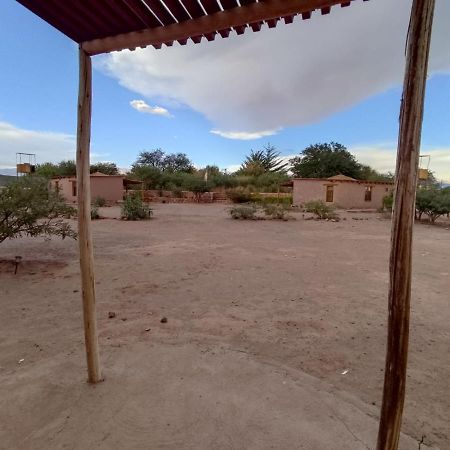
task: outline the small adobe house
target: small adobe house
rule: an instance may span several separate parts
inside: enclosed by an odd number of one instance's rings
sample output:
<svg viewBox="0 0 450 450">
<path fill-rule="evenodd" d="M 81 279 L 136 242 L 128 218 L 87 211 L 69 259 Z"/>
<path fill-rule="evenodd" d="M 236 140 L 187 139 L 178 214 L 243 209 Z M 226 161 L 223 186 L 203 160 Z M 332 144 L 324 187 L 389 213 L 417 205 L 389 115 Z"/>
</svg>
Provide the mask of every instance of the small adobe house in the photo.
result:
<svg viewBox="0 0 450 450">
<path fill-rule="evenodd" d="M 100 172 L 90 174 L 90 192 L 91 202 L 99 197 L 104 199 L 109 204 L 114 204 L 122 200 L 123 200 L 124 192 L 130 184 L 141 184 L 141 182 L 127 179 L 122 175 L 106 175 Z M 71 176 L 69 177 L 55 178 L 51 180 L 51 186 L 58 189 L 66 200 L 68 202 L 73 203 L 77 203 L 77 176 Z"/>
<path fill-rule="evenodd" d="M 393 191 L 394 186 L 394 182 L 357 180 L 353 178 L 340 174 L 329 178 L 296 178 L 291 181 L 293 189 L 293 204 L 299 206 L 306 202 L 313 200 L 320 200 L 338 207 L 346 209 L 377 209 L 383 206 L 383 197 Z"/>
<path fill-rule="evenodd" d="M 192 40 L 193 44 L 214 40 L 218 35 L 225 39 L 232 34 L 243 35 L 248 29 L 258 33 L 264 24 L 269 28 L 276 28 L 280 23 L 291 24 L 297 19 L 308 20 L 317 9 L 323 15 L 328 15 L 333 7 L 349 7 L 355 0 L 222 0 L 157 0 L 95 0 L 85 1 L 15 0 L 77 43 L 79 47 L 79 81 L 76 154 L 77 174 L 78 235 L 82 299 L 88 382 L 97 383 L 103 380 L 99 350 L 92 234 L 91 229 L 90 152 L 92 92 L 92 56 L 151 45 L 156 49 L 170 47 L 177 41 L 182 47 Z M 401 104 L 390 252 L 387 327 L 387 340 L 384 384 L 376 450 L 398 450 L 406 388 L 412 275 L 412 241 L 424 102 L 435 0 L 412 0 L 409 26 L 406 38 L 405 72 Z M 43 48 L 41 60 L 52 56 Z M 293 56 L 295 47 L 299 42 L 292 42 Z M 397 2 L 389 2 L 393 9 Z"/>
</svg>

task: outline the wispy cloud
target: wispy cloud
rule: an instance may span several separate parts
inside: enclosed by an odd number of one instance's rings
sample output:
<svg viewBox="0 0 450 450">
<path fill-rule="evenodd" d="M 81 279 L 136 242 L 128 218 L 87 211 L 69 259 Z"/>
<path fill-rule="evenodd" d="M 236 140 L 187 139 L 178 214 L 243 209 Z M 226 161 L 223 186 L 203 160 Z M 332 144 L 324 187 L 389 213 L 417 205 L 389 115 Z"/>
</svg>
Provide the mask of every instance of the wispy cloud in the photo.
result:
<svg viewBox="0 0 450 450">
<path fill-rule="evenodd" d="M 218 135 L 224 138 L 236 140 L 254 140 L 269 136 L 275 135 L 279 130 L 269 130 L 252 132 L 238 131 L 223 131 L 214 129 L 210 131 L 213 135 L 214 134 Z"/>
<path fill-rule="evenodd" d="M 143 113 L 162 116 L 169 118 L 172 118 L 173 116 L 167 109 L 156 105 L 154 106 L 148 105 L 145 101 L 140 99 L 141 100 L 133 100 L 130 102 L 130 106 L 140 112 Z"/>
<path fill-rule="evenodd" d="M 11 168 L 15 167 L 16 161 L 16 152 L 35 153 L 38 164 L 46 161 L 55 162 L 65 159 L 75 159 L 75 136 L 69 134 L 54 132 L 23 129 L 6 122 L 0 122 L 0 168 Z"/>
</svg>

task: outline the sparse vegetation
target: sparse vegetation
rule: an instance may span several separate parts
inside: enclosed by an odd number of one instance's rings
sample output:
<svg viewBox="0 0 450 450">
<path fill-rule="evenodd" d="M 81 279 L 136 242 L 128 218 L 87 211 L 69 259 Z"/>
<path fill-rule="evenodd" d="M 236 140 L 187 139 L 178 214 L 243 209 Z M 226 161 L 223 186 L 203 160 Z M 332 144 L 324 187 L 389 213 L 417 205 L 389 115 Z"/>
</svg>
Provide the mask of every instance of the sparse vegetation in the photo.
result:
<svg viewBox="0 0 450 450">
<path fill-rule="evenodd" d="M 227 191 L 227 195 L 230 200 L 234 203 L 247 203 L 251 201 L 252 200 L 252 196 L 250 191 L 246 188 L 242 187 L 237 187 Z"/>
<path fill-rule="evenodd" d="M 392 192 L 387 195 L 383 197 L 383 210 L 386 211 L 392 211 L 393 205 L 393 194 Z"/>
<path fill-rule="evenodd" d="M 256 205 L 257 204 L 247 204 L 243 205 L 240 205 L 232 207 L 229 211 L 232 218 L 234 219 L 251 220 L 255 220 L 259 218 L 256 216 L 257 210 L 258 209 Z"/>
<path fill-rule="evenodd" d="M 98 208 L 99 207 L 104 207 L 106 204 L 106 200 L 102 197 L 99 196 L 95 198 L 93 202 L 94 207 Z"/>
<path fill-rule="evenodd" d="M 90 213 L 91 219 L 91 220 L 95 220 L 100 219 L 100 215 L 96 206 L 93 206 L 91 209 L 91 215 Z"/>
<path fill-rule="evenodd" d="M 229 210 L 230 214 L 233 219 L 252 220 L 274 219 L 275 220 L 288 220 L 293 218 L 288 215 L 289 207 L 290 206 L 273 204 L 266 204 L 248 203 L 246 204 L 236 205 Z"/>
<path fill-rule="evenodd" d="M 339 218 L 335 211 L 334 207 L 327 205 L 323 201 L 319 200 L 312 200 L 314 201 L 305 202 L 303 205 L 303 209 L 307 212 L 313 213 L 317 219 L 326 220 L 338 220 Z"/>
<path fill-rule="evenodd" d="M 282 204 L 277 204 L 265 203 L 267 204 L 263 204 L 263 210 L 265 215 L 273 219 L 282 220 L 289 220 L 290 216 L 288 214 L 289 208 L 290 207 Z"/>
<path fill-rule="evenodd" d="M 67 237 L 76 238 L 76 233 L 63 218 L 73 214 L 73 208 L 66 205 L 59 192 L 49 189 L 47 179 L 34 176 L 26 176 L 18 179 L 10 184 L 0 191 L 0 243 L 5 240 L 24 236 L 35 236 L 44 235 L 49 237 L 53 235 L 63 238 Z"/>
<path fill-rule="evenodd" d="M 135 193 L 127 196 L 125 199 L 121 209 L 121 218 L 124 220 L 129 220 L 133 221 L 138 220 L 150 219 L 153 215 L 153 211 L 144 203 L 139 195 Z"/>
</svg>

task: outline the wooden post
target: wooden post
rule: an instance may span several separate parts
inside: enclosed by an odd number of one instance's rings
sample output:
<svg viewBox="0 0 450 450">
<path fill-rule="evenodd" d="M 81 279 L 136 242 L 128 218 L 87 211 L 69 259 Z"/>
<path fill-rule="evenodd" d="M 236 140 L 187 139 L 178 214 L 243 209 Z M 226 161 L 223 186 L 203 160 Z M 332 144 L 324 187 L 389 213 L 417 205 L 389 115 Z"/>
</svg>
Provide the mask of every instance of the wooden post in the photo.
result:
<svg viewBox="0 0 450 450">
<path fill-rule="evenodd" d="M 399 441 L 405 393 L 409 332 L 412 256 L 412 234 L 414 222 L 415 201 L 426 81 L 435 0 L 413 0 L 408 36 L 406 68 L 400 118 L 400 124 L 397 159 L 394 205 L 391 240 L 388 333 L 383 397 L 379 427 L 377 450 L 397 450 Z"/>
<path fill-rule="evenodd" d="M 93 252 L 91 232 L 90 163 L 91 104 L 92 76 L 91 57 L 79 47 L 79 85 L 77 131 L 77 142 L 76 161 L 77 183 L 78 219 L 78 233 L 82 289 L 83 314 L 88 374 L 88 382 L 95 383 L 101 381 L 101 374 L 98 343 L 96 314 L 93 260 Z"/>
</svg>

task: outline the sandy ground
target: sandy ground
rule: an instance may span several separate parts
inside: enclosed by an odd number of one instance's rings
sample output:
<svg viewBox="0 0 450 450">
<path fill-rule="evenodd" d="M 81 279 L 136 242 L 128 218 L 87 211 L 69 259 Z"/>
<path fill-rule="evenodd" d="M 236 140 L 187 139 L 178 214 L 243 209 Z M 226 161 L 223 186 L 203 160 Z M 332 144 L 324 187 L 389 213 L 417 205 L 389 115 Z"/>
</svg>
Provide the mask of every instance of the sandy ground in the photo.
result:
<svg viewBox="0 0 450 450">
<path fill-rule="evenodd" d="M 105 381 L 97 386 L 86 385 L 77 242 L 25 238 L 0 244 L 1 313 L 0 318 L 0 449 L 291 449 L 374 449 L 382 388 L 386 333 L 389 233 L 390 223 L 374 214 L 357 216 L 368 220 L 353 220 L 351 215 L 339 223 L 307 221 L 299 213 L 295 222 L 264 221 L 248 222 L 229 220 L 224 205 L 155 205 L 155 219 L 144 222 L 125 222 L 111 218 L 93 222 L 100 342 Z M 450 393 L 449 315 L 450 227 L 433 227 L 421 224 L 415 226 L 413 297 L 409 371 L 401 448 L 405 450 L 432 448 L 450 449 Z M 17 255 L 24 257 L 16 276 L 9 260 Z M 104 208 L 102 214 L 115 218 L 118 209 Z M 109 320 L 107 312 L 116 312 L 116 317 Z"/>
</svg>

